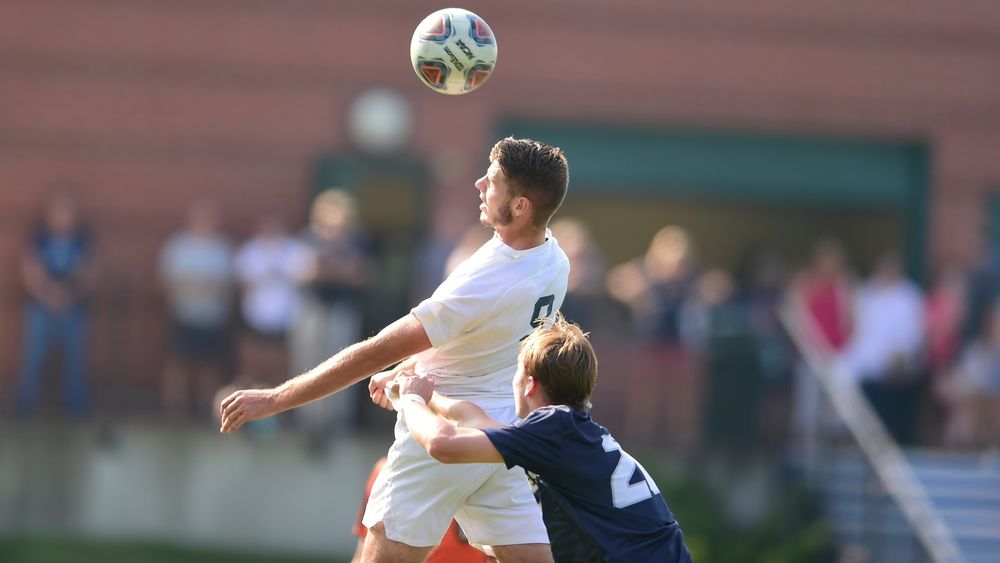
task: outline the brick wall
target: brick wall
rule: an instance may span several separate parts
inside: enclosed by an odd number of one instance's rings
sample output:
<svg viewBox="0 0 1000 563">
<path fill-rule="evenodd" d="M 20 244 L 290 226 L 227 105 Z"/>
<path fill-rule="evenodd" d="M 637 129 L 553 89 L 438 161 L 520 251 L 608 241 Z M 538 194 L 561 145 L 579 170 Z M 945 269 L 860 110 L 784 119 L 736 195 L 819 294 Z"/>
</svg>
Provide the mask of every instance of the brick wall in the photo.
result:
<svg viewBox="0 0 1000 563">
<path fill-rule="evenodd" d="M 104 273 L 129 287 L 126 349 L 110 350 L 110 328 L 99 330 L 97 349 L 107 349 L 103 363 L 118 354 L 139 387 L 152 383 L 160 349 L 159 300 L 154 271 L 156 251 L 192 197 L 208 194 L 225 205 L 227 229 L 242 237 L 261 214 L 274 211 L 291 221 L 300 220 L 309 186 L 309 165 L 320 154 L 345 148 L 344 109 L 356 93 L 374 84 L 393 87 L 411 99 L 417 120 L 411 152 L 428 156 L 447 151 L 453 171 L 438 182 L 442 202 L 434 217 L 438 230 L 452 232 L 472 220 L 461 194 L 478 174 L 497 118 L 513 116 L 856 135 L 926 141 L 933 153 L 930 251 L 935 259 L 967 255 L 981 233 L 983 197 L 1000 186 L 1000 5 L 990 0 L 964 0 L 947 4 L 928 0 L 847 1 L 827 4 L 789 0 L 686 2 L 639 0 L 468 1 L 464 5 L 488 19 L 499 38 L 500 56 L 497 74 L 481 92 L 457 98 L 436 95 L 418 83 L 409 67 L 406 47 L 416 21 L 439 5 L 423 1 L 239 0 L 140 2 L 132 0 L 6 0 L 0 6 L 0 260 L 13 274 L 22 237 L 52 182 L 71 178 L 85 191 L 87 214 L 97 227 Z M 16 274 L 0 280 L 0 362 L 0 393 L 9 390 L 17 355 L 20 291 Z"/>
</svg>

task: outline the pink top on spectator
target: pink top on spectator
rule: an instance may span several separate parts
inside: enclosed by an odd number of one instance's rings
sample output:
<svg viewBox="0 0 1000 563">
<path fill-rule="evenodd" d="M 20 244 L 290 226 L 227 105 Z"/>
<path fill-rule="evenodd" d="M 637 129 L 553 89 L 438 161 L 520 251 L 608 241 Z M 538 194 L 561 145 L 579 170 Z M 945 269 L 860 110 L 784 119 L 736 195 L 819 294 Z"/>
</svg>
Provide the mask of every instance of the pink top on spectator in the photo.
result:
<svg viewBox="0 0 1000 563">
<path fill-rule="evenodd" d="M 849 324 L 843 316 L 850 310 L 849 304 L 845 302 L 848 292 L 839 280 L 812 277 L 805 284 L 803 295 L 805 304 L 831 349 L 837 351 L 841 351 L 849 339 Z"/>
<path fill-rule="evenodd" d="M 932 369 L 936 372 L 948 367 L 957 354 L 959 343 L 959 332 L 962 320 L 962 303 L 958 298 L 946 291 L 937 290 L 928 297 L 926 305 L 926 318 L 928 338 L 928 359 Z"/>
</svg>

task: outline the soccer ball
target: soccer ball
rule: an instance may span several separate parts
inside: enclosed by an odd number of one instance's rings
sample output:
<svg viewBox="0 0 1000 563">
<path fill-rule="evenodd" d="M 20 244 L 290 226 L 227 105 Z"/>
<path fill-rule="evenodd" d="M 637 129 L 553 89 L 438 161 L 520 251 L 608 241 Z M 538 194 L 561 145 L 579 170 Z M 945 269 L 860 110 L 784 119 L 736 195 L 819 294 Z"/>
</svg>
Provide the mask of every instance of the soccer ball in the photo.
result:
<svg viewBox="0 0 1000 563">
<path fill-rule="evenodd" d="M 452 95 L 464 94 L 479 88 L 491 75 L 497 60 L 497 43 L 492 31 L 483 19 L 471 12 L 460 8 L 447 8 L 435 12 L 426 17 L 417 27 L 411 39 L 410 54 L 414 70 L 423 83 L 437 92 Z"/>
</svg>

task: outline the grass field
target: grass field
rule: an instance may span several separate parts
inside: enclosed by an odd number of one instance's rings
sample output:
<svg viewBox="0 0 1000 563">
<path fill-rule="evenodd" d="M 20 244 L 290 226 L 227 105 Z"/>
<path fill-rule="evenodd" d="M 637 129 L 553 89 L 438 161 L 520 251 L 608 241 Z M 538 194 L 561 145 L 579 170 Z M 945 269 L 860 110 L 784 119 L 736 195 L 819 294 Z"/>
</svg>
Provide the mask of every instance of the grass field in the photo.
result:
<svg viewBox="0 0 1000 563">
<path fill-rule="evenodd" d="M 346 563 L 346 559 L 326 558 L 308 558 L 295 556 L 263 555 L 250 552 L 239 552 L 197 549 L 162 544 L 141 542 L 114 542 L 60 538 L 20 537 L 0 537 L 0 561 L 6 563 L 193 563 Z"/>
</svg>

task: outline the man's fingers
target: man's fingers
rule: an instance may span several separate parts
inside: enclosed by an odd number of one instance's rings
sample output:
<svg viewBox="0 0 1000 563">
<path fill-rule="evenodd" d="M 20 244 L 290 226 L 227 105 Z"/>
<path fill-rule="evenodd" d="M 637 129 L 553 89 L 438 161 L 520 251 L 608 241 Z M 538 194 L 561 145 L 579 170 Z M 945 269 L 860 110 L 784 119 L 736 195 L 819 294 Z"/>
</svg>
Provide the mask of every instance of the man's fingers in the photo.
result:
<svg viewBox="0 0 1000 563">
<path fill-rule="evenodd" d="M 221 402 L 220 407 L 220 413 L 224 413 L 227 407 L 231 402 L 235 400 L 236 396 L 236 393 L 232 393 Z"/>
<path fill-rule="evenodd" d="M 221 429 L 222 433 L 230 433 L 235 431 L 244 423 L 244 411 L 240 410 L 224 419 Z"/>
<path fill-rule="evenodd" d="M 225 432 L 229 431 L 235 418 L 234 413 L 225 413 L 222 418 L 221 431 Z"/>
<path fill-rule="evenodd" d="M 244 401 L 240 399 L 235 400 L 228 405 L 223 413 L 222 420 L 232 420 L 235 416 L 237 412 L 242 412 L 245 406 Z"/>
<path fill-rule="evenodd" d="M 232 418 L 233 414 L 239 405 L 239 403 L 234 401 L 227 405 L 223 411 L 222 415 L 224 419 Z"/>
<path fill-rule="evenodd" d="M 242 397 L 240 390 L 232 394 L 223 401 L 220 405 L 220 409 L 222 413 L 231 412 L 234 406 L 241 402 L 240 400 Z"/>
<path fill-rule="evenodd" d="M 391 411 L 395 409 L 393 409 L 390 402 L 382 390 L 378 390 L 371 394 L 370 398 L 375 405 Z"/>
<path fill-rule="evenodd" d="M 231 425 L 231 431 L 235 431 L 239 429 L 243 425 L 246 420 L 246 416 L 244 411 L 240 410 L 235 415 L 233 421 Z"/>
</svg>

